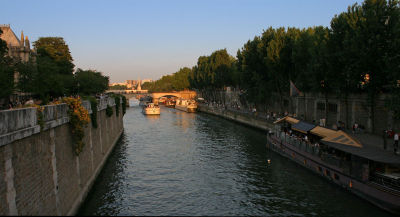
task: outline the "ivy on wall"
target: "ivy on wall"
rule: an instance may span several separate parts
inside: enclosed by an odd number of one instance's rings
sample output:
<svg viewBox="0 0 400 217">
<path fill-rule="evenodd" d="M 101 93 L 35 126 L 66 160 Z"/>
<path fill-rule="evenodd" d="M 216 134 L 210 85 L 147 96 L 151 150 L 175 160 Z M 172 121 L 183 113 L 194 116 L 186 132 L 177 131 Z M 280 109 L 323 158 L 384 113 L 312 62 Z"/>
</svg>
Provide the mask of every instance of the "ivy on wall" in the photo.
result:
<svg viewBox="0 0 400 217">
<path fill-rule="evenodd" d="M 62 99 L 62 103 L 63 102 L 67 104 L 69 108 L 68 113 L 70 120 L 69 125 L 71 130 L 73 141 L 75 154 L 78 155 L 82 152 L 84 145 L 85 145 L 83 141 L 84 133 L 84 127 L 86 127 L 90 120 L 89 114 L 87 110 L 82 106 L 82 102 L 80 98 L 81 97 L 74 98 L 70 97 L 66 97 Z"/>
<path fill-rule="evenodd" d="M 106 115 L 109 117 L 111 117 L 113 114 L 112 106 L 111 108 L 108 104 L 106 110 Z"/>
</svg>

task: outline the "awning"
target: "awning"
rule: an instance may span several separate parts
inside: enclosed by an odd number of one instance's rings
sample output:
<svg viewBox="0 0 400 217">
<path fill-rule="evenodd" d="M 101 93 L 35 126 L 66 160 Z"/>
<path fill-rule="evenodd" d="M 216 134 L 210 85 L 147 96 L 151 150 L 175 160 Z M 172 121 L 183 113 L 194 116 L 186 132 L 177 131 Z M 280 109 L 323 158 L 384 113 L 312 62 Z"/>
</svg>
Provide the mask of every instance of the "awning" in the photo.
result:
<svg viewBox="0 0 400 217">
<path fill-rule="evenodd" d="M 344 145 L 356 147 L 363 147 L 363 146 L 357 139 L 353 138 L 346 133 L 340 130 L 338 131 L 336 131 L 336 133 L 323 138 L 322 140 L 324 141 L 341 144 Z"/>
<path fill-rule="evenodd" d="M 307 134 L 308 132 L 309 131 L 316 127 L 315 125 L 305 122 L 301 121 L 297 123 L 292 125 L 292 129 L 303 133 Z"/>
<path fill-rule="evenodd" d="M 319 136 L 323 138 L 325 137 L 329 137 L 335 135 L 337 131 L 330 129 L 318 126 L 317 126 L 311 130 L 310 133 L 314 134 L 315 135 Z"/>
<path fill-rule="evenodd" d="M 287 116 L 285 117 L 280 119 L 274 122 L 274 124 L 275 124 L 285 121 L 291 124 L 295 124 L 299 122 L 300 122 L 300 121 L 294 118 Z"/>
</svg>

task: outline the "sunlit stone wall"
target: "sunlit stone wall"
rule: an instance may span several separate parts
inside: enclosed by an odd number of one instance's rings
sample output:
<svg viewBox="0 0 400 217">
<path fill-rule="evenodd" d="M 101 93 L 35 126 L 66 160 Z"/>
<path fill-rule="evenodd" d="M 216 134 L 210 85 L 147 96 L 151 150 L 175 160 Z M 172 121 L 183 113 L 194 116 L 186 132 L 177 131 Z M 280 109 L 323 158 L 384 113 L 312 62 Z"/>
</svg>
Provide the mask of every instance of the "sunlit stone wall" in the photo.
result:
<svg viewBox="0 0 400 217">
<path fill-rule="evenodd" d="M 45 125 L 42 131 L 37 123 L 36 108 L 30 108 L 0 111 L 0 215 L 74 215 L 85 197 L 107 158 L 123 131 L 122 111 L 120 107 L 120 115 L 116 117 L 115 103 L 113 98 L 103 98 L 98 104 L 98 128 L 93 128 L 90 122 L 86 128 L 84 137 L 85 147 L 78 157 L 74 154 L 71 134 L 68 122 L 67 108 L 66 104 L 47 106 L 44 111 L 44 117 Z M 105 111 L 108 104 L 113 107 L 113 115 L 108 117 Z M 92 113 L 92 109 L 89 102 L 84 102 L 84 106 Z"/>
</svg>

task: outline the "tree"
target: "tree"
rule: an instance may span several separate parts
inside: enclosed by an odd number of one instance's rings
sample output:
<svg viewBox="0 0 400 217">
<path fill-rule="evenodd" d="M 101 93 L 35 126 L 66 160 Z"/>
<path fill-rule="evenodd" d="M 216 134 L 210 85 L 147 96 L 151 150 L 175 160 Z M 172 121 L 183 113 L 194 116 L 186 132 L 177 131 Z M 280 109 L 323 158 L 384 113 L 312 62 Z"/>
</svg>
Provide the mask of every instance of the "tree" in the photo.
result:
<svg viewBox="0 0 400 217">
<path fill-rule="evenodd" d="M 11 58 L 7 56 L 8 49 L 7 46 L 6 42 L 0 39 L 0 88 L 0 99 L 4 99 L 9 97 L 12 93 L 14 89 L 14 68 L 13 63 Z M 0 29 L 0 34 L 1 36 L 2 32 Z"/>
<path fill-rule="evenodd" d="M 109 79 L 109 77 L 105 76 L 103 76 L 101 72 L 99 72 L 92 70 L 83 70 L 79 68 L 78 68 L 74 76 L 76 84 L 77 84 L 77 92 L 80 94 L 91 95 L 99 93 L 103 93 L 104 91 L 108 89 Z"/>
<path fill-rule="evenodd" d="M 61 74 L 68 74 L 72 75 L 74 70 L 74 64 L 72 63 L 73 59 L 70 53 L 68 45 L 67 45 L 62 37 L 40 37 L 38 40 L 33 43 L 34 47 L 39 51 L 40 49 L 44 49 L 47 55 L 52 58 L 57 65 L 58 67 L 58 73 Z"/>
<path fill-rule="evenodd" d="M 68 45 L 65 44 L 63 38 L 57 37 L 42 37 L 33 43 L 37 51 L 36 64 L 37 65 L 29 63 L 20 66 L 22 77 L 21 84 L 18 85 L 26 90 L 30 90 L 33 94 L 38 95 L 40 99 L 42 99 L 45 104 L 49 99 L 51 97 L 56 97 L 73 94 L 76 92 L 76 88 L 74 80 L 73 71 L 74 66 L 72 62 L 72 58 L 69 51 Z"/>
<path fill-rule="evenodd" d="M 108 87 L 109 90 L 126 90 L 127 88 L 127 86 L 125 85 L 116 85 Z"/>
</svg>

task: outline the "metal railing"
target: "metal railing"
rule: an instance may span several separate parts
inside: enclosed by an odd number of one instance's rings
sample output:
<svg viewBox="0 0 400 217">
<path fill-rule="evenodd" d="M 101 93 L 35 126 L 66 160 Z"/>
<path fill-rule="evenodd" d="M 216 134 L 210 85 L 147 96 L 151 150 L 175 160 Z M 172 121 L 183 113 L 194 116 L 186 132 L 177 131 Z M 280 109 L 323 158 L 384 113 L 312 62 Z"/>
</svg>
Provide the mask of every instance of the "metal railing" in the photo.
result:
<svg viewBox="0 0 400 217">
<path fill-rule="evenodd" d="M 383 186 L 390 189 L 396 191 L 399 195 L 400 191 L 400 177 L 398 178 L 392 177 L 389 175 L 384 174 L 380 173 L 373 173 L 369 175 L 369 180 L 381 186 Z"/>
</svg>

